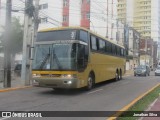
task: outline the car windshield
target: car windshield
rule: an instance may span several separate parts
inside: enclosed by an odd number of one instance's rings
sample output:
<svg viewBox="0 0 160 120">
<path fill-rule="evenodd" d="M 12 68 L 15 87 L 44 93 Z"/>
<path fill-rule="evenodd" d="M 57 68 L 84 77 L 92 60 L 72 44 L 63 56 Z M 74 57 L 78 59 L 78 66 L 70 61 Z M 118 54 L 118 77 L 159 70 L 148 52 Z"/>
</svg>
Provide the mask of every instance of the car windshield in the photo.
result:
<svg viewBox="0 0 160 120">
<path fill-rule="evenodd" d="M 155 68 L 158 70 L 160 70 L 160 67 Z"/>
<path fill-rule="evenodd" d="M 145 65 L 141 65 L 136 68 L 138 69 L 146 69 L 146 66 Z"/>
</svg>

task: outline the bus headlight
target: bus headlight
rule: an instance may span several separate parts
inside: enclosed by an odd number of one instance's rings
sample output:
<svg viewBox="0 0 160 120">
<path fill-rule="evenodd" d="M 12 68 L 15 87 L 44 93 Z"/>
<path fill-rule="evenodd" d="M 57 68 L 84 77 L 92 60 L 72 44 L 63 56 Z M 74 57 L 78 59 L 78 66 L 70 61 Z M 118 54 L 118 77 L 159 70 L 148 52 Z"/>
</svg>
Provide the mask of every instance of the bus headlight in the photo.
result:
<svg viewBox="0 0 160 120">
<path fill-rule="evenodd" d="M 72 81 L 68 81 L 68 84 L 72 84 Z"/>
<path fill-rule="evenodd" d="M 72 74 L 64 74 L 62 75 L 61 76 L 61 77 L 66 78 L 75 78 L 78 77 L 74 74 L 70 75 Z"/>
</svg>

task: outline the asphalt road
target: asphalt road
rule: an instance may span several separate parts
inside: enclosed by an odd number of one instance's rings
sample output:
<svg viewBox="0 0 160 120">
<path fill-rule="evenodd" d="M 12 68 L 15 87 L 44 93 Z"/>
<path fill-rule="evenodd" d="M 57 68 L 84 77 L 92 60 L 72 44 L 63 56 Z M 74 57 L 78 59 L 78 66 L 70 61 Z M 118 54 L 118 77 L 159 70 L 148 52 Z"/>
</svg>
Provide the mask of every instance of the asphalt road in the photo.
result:
<svg viewBox="0 0 160 120">
<path fill-rule="evenodd" d="M 153 73 L 149 76 L 145 77 L 139 77 L 129 76 L 123 77 L 123 80 L 115 82 L 107 82 L 102 84 L 96 85 L 96 86 L 93 90 L 89 91 L 82 90 L 66 91 L 55 91 L 49 88 L 36 88 L 36 87 L 24 89 L 17 90 L 13 91 L 5 92 L 0 93 L 0 111 L 117 111 L 119 110 L 128 104 L 133 100 L 150 89 L 157 84 L 160 83 L 160 76 L 154 76 Z M 106 117 L 102 117 L 86 118 L 82 117 L 76 118 L 68 118 L 64 117 L 59 118 L 53 117 L 55 118 L 43 118 L 41 119 L 54 120 L 106 120 L 107 116 Z M 1 118 L 0 119 L 1 120 L 7 119 L 14 120 L 18 120 L 23 118 Z M 40 118 L 37 118 L 37 120 L 40 120 Z M 22 119 L 27 119 L 26 117 Z"/>
</svg>

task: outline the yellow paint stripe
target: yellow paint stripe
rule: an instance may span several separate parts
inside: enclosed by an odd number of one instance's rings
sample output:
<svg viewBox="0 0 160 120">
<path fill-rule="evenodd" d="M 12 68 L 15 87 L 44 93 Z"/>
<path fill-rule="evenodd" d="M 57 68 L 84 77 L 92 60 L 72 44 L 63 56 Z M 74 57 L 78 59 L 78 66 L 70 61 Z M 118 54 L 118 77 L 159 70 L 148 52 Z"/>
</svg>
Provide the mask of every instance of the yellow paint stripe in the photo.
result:
<svg viewBox="0 0 160 120">
<path fill-rule="evenodd" d="M 16 90 L 20 89 L 31 88 L 33 86 L 24 86 L 20 87 L 16 87 L 12 88 L 1 89 L 0 92 L 6 92 Z"/>
<path fill-rule="evenodd" d="M 79 72 L 75 71 L 32 71 L 32 74 L 77 74 Z"/>
<path fill-rule="evenodd" d="M 114 115 L 113 114 L 111 118 L 110 116 L 107 120 L 116 120 L 118 116 L 119 116 L 124 112 L 122 111 L 126 111 L 131 107 L 137 102 L 145 96 L 155 89 L 160 86 L 160 84 L 159 84 L 155 86 L 146 92 L 135 99 L 130 103 L 124 107 L 116 113 Z"/>
</svg>

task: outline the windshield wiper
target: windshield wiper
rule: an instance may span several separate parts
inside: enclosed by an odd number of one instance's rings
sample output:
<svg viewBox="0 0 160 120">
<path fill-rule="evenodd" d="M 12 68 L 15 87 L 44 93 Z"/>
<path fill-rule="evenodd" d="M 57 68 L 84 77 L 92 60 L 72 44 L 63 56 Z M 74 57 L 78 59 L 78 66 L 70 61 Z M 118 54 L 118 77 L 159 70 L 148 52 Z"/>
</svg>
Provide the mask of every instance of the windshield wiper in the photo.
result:
<svg viewBox="0 0 160 120">
<path fill-rule="evenodd" d="M 60 70 L 62 69 L 62 67 L 56 54 L 55 53 L 54 49 L 53 52 L 53 61 L 55 57 L 55 59 L 57 64 Z"/>
<path fill-rule="evenodd" d="M 40 66 L 40 69 L 43 69 L 43 67 L 48 59 L 49 59 L 50 55 L 50 50 L 49 48 L 49 52 L 45 57 L 42 62 Z"/>
</svg>

